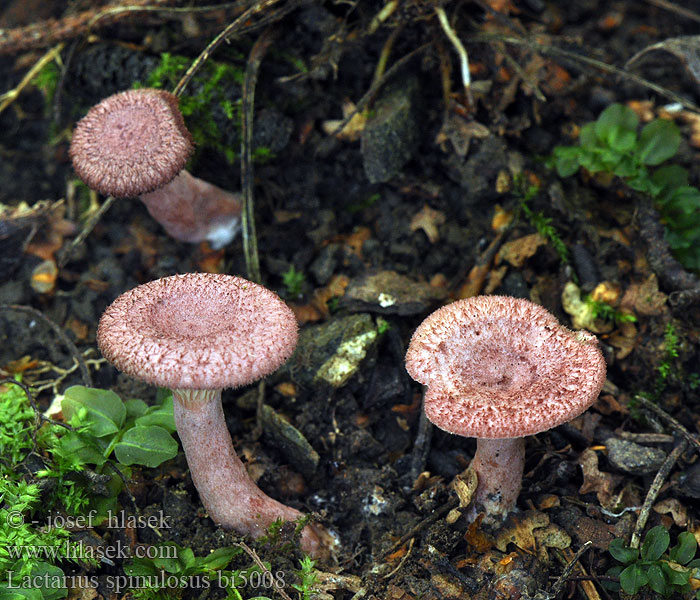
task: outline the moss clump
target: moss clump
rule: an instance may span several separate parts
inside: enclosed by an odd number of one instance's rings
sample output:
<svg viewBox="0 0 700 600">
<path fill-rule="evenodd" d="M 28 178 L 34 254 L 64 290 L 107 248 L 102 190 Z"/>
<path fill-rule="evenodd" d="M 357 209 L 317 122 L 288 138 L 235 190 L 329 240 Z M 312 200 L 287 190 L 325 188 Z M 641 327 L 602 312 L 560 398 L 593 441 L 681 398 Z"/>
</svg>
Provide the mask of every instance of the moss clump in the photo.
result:
<svg viewBox="0 0 700 600">
<path fill-rule="evenodd" d="M 209 60 L 204 63 L 180 98 L 180 108 L 196 143 L 199 148 L 209 148 L 222 153 L 231 164 L 237 159 L 240 145 L 241 92 L 244 75 L 244 70 L 229 63 L 223 63 Z M 188 57 L 163 53 L 158 64 L 147 76 L 144 81 L 136 82 L 133 87 L 148 87 L 172 90 L 193 61 Z"/>
</svg>

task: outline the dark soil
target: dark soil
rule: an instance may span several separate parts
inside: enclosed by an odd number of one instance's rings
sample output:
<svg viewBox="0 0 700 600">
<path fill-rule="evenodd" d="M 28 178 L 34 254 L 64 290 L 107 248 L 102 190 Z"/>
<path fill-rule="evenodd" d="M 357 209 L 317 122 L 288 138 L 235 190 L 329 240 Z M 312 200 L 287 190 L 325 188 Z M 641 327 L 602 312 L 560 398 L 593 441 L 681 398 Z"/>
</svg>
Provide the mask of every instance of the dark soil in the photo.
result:
<svg viewBox="0 0 700 600">
<path fill-rule="evenodd" d="M 318 563 L 320 597 L 369 599 L 553 597 L 553 584 L 584 542 L 594 542 L 563 589 L 568 598 L 618 597 L 602 589 L 598 578 L 615 564 L 606 550 L 611 539 L 630 535 L 658 465 L 647 456 L 634 468 L 612 451 L 609 439 L 646 442 L 636 434 L 667 433 L 646 444 L 666 456 L 681 438 L 665 421 L 628 404 L 642 392 L 696 435 L 700 422 L 697 382 L 699 312 L 694 304 L 676 307 L 667 298 L 681 287 L 650 254 L 634 216 L 644 201 L 619 183 L 579 175 L 562 181 L 544 163 L 555 145 L 575 143 L 576 130 L 612 102 L 648 101 L 650 111 L 671 101 L 633 79 L 546 50 L 552 46 L 620 68 L 641 49 L 666 39 L 696 33 L 697 19 L 645 2 L 445 2 L 446 12 L 467 47 L 475 81 L 473 110 L 464 98 L 456 55 L 439 25 L 431 2 L 408 1 L 371 32 L 380 3 L 305 2 L 275 21 L 275 43 L 262 61 L 255 98 L 254 147 L 270 149 L 270 157 L 254 164 L 255 215 L 263 283 L 293 305 L 303 334 L 296 356 L 266 383 L 264 402 L 298 429 L 320 457 L 313 466 L 287 449 L 284 436 L 256 418 L 256 388 L 223 393 L 234 444 L 268 494 L 317 517 L 339 540 L 332 557 Z M 122 375 L 98 357 L 94 334 L 101 313 L 117 295 L 140 284 L 170 274 L 207 270 L 247 276 L 241 236 L 220 251 L 170 240 L 138 200 L 117 200 L 82 243 L 68 249 L 85 222 L 87 196 L 77 188 L 67 151 L 72 127 L 93 103 L 148 77 L 165 51 L 194 60 L 211 39 L 239 14 L 232 9 L 184 14 L 149 13 L 99 25 L 88 38 L 76 23 L 60 54 L 65 67 L 52 98 L 31 84 L 0 114 L 0 201 L 10 209 L 24 203 L 36 209 L 20 216 L 6 212 L 0 218 L 0 304 L 30 306 L 58 325 L 87 360 L 93 386 L 153 402 L 156 390 Z M 412 332 L 428 314 L 465 290 L 530 298 L 573 326 L 560 297 L 569 280 L 588 293 L 601 283 L 618 291 L 611 302 L 636 314 L 635 324 L 612 324 L 598 335 L 608 363 L 608 380 L 596 405 L 573 422 L 527 440 L 525 478 L 516 513 L 505 532 L 486 531 L 449 511 L 460 504 L 451 482 L 469 466 L 475 442 L 434 429 L 421 415 L 421 386 L 410 379 L 402 362 Z M 40 317 L 6 307 L 0 311 L 0 368 L 9 375 L 22 369 L 25 383 L 38 386 L 37 403 L 44 408 L 70 385 L 86 383 L 66 342 Z M 243 539 L 216 527 L 201 507 L 182 453 L 157 469 L 136 470 L 130 486 L 139 513 L 168 516 L 167 540 L 192 548 L 197 556 Z M 672 540 L 684 529 L 699 535 L 697 458 L 689 450 L 671 470 L 648 521 L 670 528 Z M 240 190 L 240 162 L 227 160 L 223 147 L 239 152 L 239 126 L 213 101 L 208 113 L 220 146 L 201 144 L 189 170 L 230 191 Z M 529 206 L 547 217 L 571 254 L 568 264 L 546 243 L 517 263 L 494 263 L 492 249 L 536 232 L 520 211 L 519 177 L 540 187 Z M 360 142 L 329 136 L 323 125 L 342 118 L 344 101 L 358 103 L 369 90 L 382 47 L 396 33 L 387 66 L 414 52 L 379 88 L 368 104 L 370 121 Z M 0 28 L 8 29 L 78 15 L 100 3 L 14 0 L 0 12 Z M 700 103 L 698 84 L 679 59 L 664 54 L 663 61 L 644 63 L 633 72 L 694 103 Z M 51 44 L 57 20 L 43 27 L 46 42 L 0 52 L 0 91 L 12 90 Z M 350 378 L 332 383 L 318 377 L 322 367 L 345 342 L 373 332 Z M 246 540 L 274 572 L 284 573 L 289 596 L 301 551 Z M 242 72 L 261 27 L 222 46 L 211 59 Z M 683 132 L 682 152 L 674 160 L 690 170 L 690 184 L 698 186 L 698 148 L 690 143 L 691 125 L 678 122 Z M 71 564 L 65 571 L 99 576 L 101 597 L 118 597 L 106 586 L 108 576 L 122 574 L 122 563 L 85 571 Z M 680 339 L 665 382 L 660 386 L 658 366 L 667 358 L 664 339 L 670 323 Z M 659 298 L 656 308 L 641 312 L 625 293 Z M 492 223 L 499 211 L 512 212 L 516 220 L 500 234 Z M 241 81 L 223 84 L 216 93 L 237 102 Z M 165 541 L 143 527 L 124 543 Z M 542 52 L 499 39 L 538 37 Z M 221 590 L 186 589 L 184 597 L 223 597 Z M 284 283 L 290 268 L 304 275 L 297 290 Z M 96 533 L 112 543 L 126 533 L 98 527 Z M 426 206 L 433 210 L 422 227 L 413 220 Z M 209 6 L 217 2 L 165 2 L 177 6 Z M 274 591 L 240 589 L 245 598 Z M 121 495 L 123 509 L 136 510 L 126 494 Z M 251 564 L 248 555 L 236 559 L 236 569 Z M 685 8 L 700 12 L 700 2 L 685 2 Z M 480 264 L 486 277 L 480 280 L 472 269 Z M 61 200 L 57 208 L 37 208 Z"/>
</svg>

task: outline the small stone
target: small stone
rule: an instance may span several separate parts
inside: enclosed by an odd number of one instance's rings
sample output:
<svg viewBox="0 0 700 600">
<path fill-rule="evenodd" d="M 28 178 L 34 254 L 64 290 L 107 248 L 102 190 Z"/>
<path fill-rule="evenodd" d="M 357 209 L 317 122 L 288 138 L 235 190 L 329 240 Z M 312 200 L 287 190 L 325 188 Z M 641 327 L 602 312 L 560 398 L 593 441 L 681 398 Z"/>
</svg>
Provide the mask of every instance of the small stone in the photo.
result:
<svg viewBox="0 0 700 600">
<path fill-rule="evenodd" d="M 417 86 L 417 79 L 405 78 L 401 88 L 391 90 L 375 103 L 373 116 L 368 120 L 362 133 L 361 148 L 365 173 L 371 183 L 386 182 L 396 175 L 412 156 L 418 144 L 420 127 L 418 122 L 415 101 Z"/>
<path fill-rule="evenodd" d="M 615 438 L 611 438 L 606 441 L 608 452 L 608 459 L 612 466 L 621 471 L 636 475 L 643 475 L 653 473 L 659 469 L 666 457 L 666 453 L 658 448 L 645 447 L 630 441 Z"/>
<path fill-rule="evenodd" d="M 281 451 L 291 464 L 306 476 L 311 476 L 315 471 L 320 459 L 318 454 L 300 431 L 283 418 L 269 405 L 262 405 L 262 423 L 265 434 L 271 438 L 271 443 Z"/>
</svg>

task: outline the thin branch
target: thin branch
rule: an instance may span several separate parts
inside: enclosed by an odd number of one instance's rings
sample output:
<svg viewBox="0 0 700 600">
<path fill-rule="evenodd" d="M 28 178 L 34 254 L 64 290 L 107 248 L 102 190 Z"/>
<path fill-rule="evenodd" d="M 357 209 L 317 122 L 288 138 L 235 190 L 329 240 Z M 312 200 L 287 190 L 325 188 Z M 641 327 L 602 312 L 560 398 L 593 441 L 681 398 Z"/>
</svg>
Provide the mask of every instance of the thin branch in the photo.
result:
<svg viewBox="0 0 700 600">
<path fill-rule="evenodd" d="M 648 491 L 643 505 L 640 511 L 630 543 L 630 548 L 638 548 L 643 530 L 646 525 L 652 506 L 656 499 L 660 491 L 662 486 L 674 465 L 686 449 L 688 445 L 686 441 L 682 440 L 669 454 L 659 469 Z"/>
</svg>

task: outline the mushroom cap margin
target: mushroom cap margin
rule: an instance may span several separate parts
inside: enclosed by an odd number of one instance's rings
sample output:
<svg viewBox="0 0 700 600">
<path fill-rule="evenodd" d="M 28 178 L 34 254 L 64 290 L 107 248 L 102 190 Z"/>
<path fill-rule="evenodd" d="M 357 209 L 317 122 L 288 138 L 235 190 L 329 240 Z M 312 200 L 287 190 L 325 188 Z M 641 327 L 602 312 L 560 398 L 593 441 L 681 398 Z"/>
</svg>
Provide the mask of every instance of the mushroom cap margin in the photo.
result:
<svg viewBox="0 0 700 600">
<path fill-rule="evenodd" d="M 428 316 L 413 334 L 406 356 L 406 368 L 413 379 L 427 386 L 425 397 L 425 414 L 439 428 L 458 435 L 481 438 L 511 438 L 535 434 L 566 422 L 581 414 L 595 401 L 605 381 L 606 365 L 595 336 L 585 331 L 574 332 L 563 326 L 544 308 L 527 300 L 503 296 L 476 296 L 444 306 Z"/>
<path fill-rule="evenodd" d="M 216 389 L 242 386 L 253 382 L 273 372 L 289 358 L 295 349 L 298 337 L 298 327 L 293 313 L 275 293 L 264 287 L 236 276 L 202 273 L 190 273 L 161 278 L 136 287 L 119 296 L 104 312 L 99 323 L 97 335 L 98 346 L 105 358 L 121 371 L 144 382 L 172 389 Z"/>
</svg>

